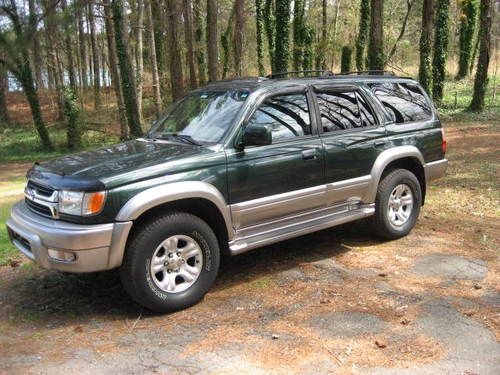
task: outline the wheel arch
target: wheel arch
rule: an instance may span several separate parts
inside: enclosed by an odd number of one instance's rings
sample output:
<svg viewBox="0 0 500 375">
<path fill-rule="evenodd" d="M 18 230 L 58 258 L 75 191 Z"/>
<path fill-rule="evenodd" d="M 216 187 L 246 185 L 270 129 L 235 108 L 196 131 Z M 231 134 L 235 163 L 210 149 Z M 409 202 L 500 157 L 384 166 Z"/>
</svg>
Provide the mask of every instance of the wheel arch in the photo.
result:
<svg viewBox="0 0 500 375">
<path fill-rule="evenodd" d="M 400 146 L 383 151 L 377 158 L 372 168 L 371 173 L 373 183 L 368 193 L 367 201 L 371 202 L 375 201 L 378 186 L 382 178 L 391 170 L 399 168 L 406 169 L 412 172 L 418 178 L 422 193 L 422 205 L 424 204 L 426 192 L 426 185 L 424 165 L 425 164 L 423 156 L 416 146 Z"/>
<path fill-rule="evenodd" d="M 226 249 L 228 241 L 232 240 L 233 234 L 230 209 L 221 193 L 212 185 L 205 182 L 193 181 L 187 181 L 162 185 L 147 189 L 138 194 L 129 200 L 122 208 L 116 216 L 116 221 L 133 221 L 133 225 L 129 237 L 131 236 L 134 230 L 143 222 L 153 215 L 156 215 L 166 211 L 180 211 L 190 213 L 201 218 L 214 230 L 221 246 L 221 249 Z"/>
</svg>

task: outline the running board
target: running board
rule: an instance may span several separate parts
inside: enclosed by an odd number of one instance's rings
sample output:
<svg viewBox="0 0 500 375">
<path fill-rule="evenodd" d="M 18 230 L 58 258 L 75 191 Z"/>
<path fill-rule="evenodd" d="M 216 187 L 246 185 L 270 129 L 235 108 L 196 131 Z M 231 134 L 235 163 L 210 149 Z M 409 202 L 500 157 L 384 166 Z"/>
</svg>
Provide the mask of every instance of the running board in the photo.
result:
<svg viewBox="0 0 500 375">
<path fill-rule="evenodd" d="M 375 205 L 356 202 L 333 206 L 295 215 L 237 230 L 235 234 L 235 238 L 229 244 L 230 254 L 235 255 L 263 246 L 278 242 L 324 229 L 360 219 L 373 215 L 375 211 Z"/>
</svg>

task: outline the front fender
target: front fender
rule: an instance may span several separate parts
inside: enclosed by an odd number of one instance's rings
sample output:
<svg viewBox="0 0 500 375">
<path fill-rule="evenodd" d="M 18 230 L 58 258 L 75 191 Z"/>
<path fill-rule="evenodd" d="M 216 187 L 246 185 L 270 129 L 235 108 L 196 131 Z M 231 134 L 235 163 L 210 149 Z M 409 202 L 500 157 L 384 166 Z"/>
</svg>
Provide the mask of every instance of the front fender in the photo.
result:
<svg viewBox="0 0 500 375">
<path fill-rule="evenodd" d="M 166 203 L 184 199 L 195 198 L 205 199 L 211 202 L 217 207 L 224 219 L 229 239 L 231 241 L 233 233 L 230 209 L 221 193 L 212 185 L 208 183 L 199 181 L 181 181 L 162 185 L 150 188 L 143 191 L 131 198 L 120 210 L 116 217 L 116 221 L 131 221 L 136 219 L 150 209 Z"/>
</svg>

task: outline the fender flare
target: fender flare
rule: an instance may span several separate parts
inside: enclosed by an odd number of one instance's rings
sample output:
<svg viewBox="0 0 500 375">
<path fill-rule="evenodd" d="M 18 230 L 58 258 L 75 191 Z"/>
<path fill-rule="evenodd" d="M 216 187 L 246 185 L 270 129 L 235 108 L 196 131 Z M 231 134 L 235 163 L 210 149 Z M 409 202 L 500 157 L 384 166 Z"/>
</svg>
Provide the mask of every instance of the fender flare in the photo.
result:
<svg viewBox="0 0 500 375">
<path fill-rule="evenodd" d="M 232 223 L 230 209 L 220 191 L 212 185 L 208 183 L 199 181 L 182 181 L 161 185 L 144 190 L 133 197 L 122 207 L 116 217 L 116 221 L 131 221 L 136 219 L 149 210 L 159 205 L 184 199 L 195 198 L 206 199 L 215 205 L 223 217 L 226 227 L 229 239 L 232 239 L 233 235 Z"/>
<path fill-rule="evenodd" d="M 371 170 L 370 174 L 372 178 L 372 183 L 366 195 L 366 202 L 375 202 L 378 186 L 383 172 L 390 163 L 396 160 L 406 158 L 414 158 L 418 160 L 420 164 L 424 167 L 425 163 L 423 155 L 417 147 L 409 145 L 404 146 L 399 146 L 383 151 L 377 158 Z"/>
</svg>

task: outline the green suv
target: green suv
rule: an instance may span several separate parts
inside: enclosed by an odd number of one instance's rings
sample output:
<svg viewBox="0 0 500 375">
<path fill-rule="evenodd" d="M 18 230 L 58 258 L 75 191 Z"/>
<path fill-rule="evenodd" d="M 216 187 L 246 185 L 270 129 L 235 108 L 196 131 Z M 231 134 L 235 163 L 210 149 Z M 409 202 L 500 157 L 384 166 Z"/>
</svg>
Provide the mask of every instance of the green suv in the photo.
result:
<svg viewBox="0 0 500 375">
<path fill-rule="evenodd" d="M 152 310 L 163 312 L 185 308 L 199 301 L 214 283 L 222 253 L 234 255 L 262 246 L 359 219 L 368 218 L 375 233 L 387 239 L 396 239 L 409 233 L 415 224 L 424 201 L 427 182 L 444 175 L 447 166 L 446 143 L 440 122 L 430 99 L 415 80 L 388 75 L 327 75 L 314 77 L 238 79 L 213 83 L 193 91 L 167 109 L 166 113 L 154 123 L 145 137 L 92 151 L 83 152 L 35 165 L 28 173 L 24 199 L 13 207 L 7 226 L 11 241 L 21 252 L 44 268 L 73 272 L 91 272 L 119 268 L 123 286 L 134 300 Z"/>
</svg>

